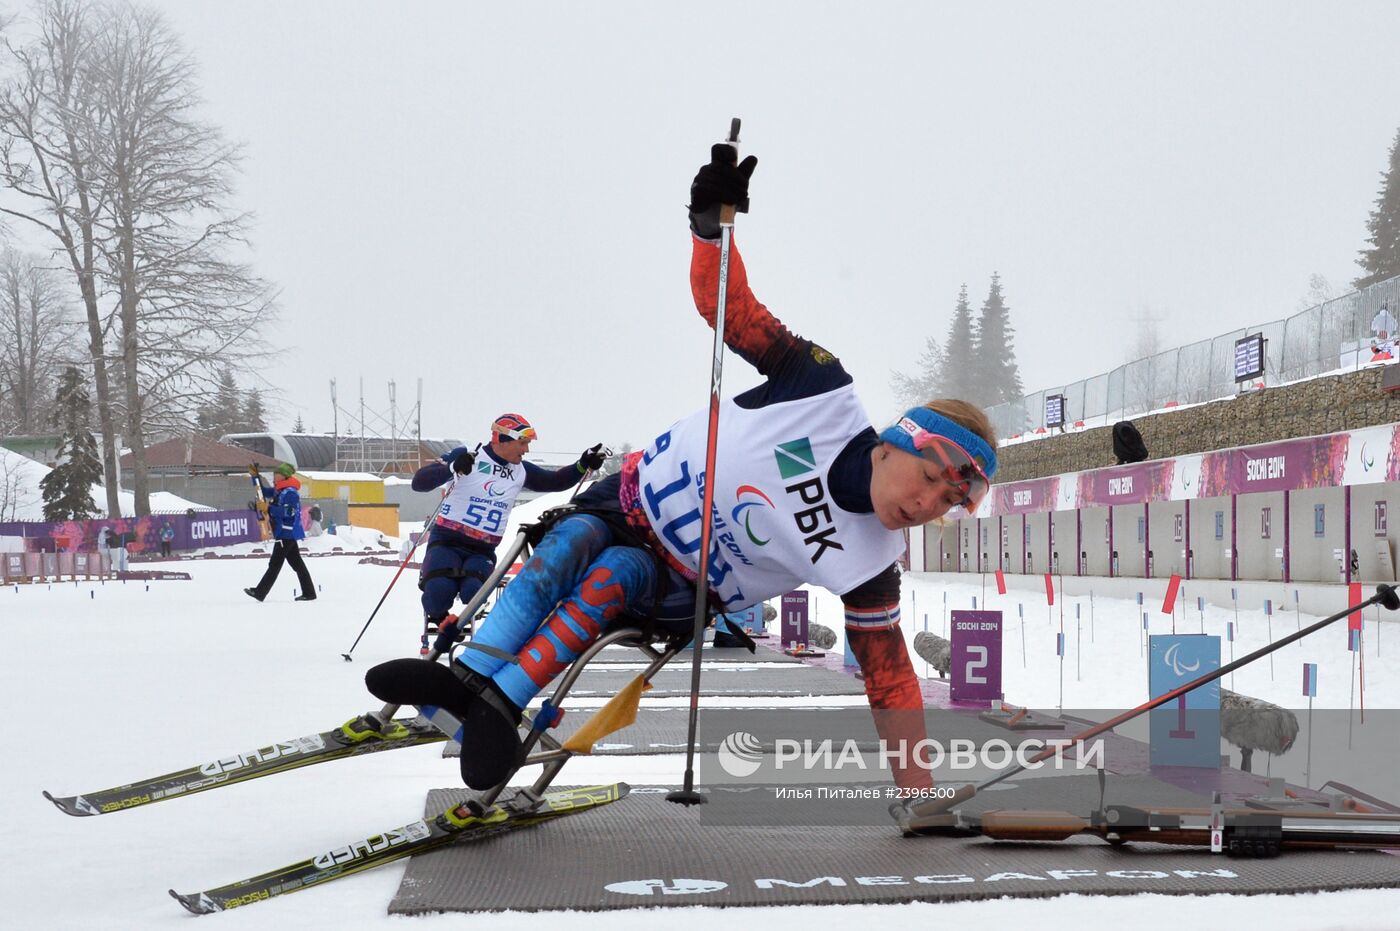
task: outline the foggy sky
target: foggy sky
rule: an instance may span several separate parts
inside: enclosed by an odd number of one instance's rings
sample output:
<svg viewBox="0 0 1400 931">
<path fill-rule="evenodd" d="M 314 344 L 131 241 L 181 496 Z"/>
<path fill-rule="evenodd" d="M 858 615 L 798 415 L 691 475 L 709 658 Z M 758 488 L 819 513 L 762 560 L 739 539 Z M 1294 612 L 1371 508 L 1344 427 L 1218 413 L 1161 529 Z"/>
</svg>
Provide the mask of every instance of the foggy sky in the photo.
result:
<svg viewBox="0 0 1400 931">
<path fill-rule="evenodd" d="M 493 415 L 518 410 L 537 425 L 542 450 L 574 451 L 596 441 L 641 444 L 707 400 L 711 334 L 694 311 L 687 278 L 690 244 L 684 208 L 690 178 L 735 114 L 744 119 L 742 150 L 760 161 L 737 233 L 757 297 L 794 330 L 841 357 L 877 426 L 895 416 L 889 370 L 911 367 L 929 334 L 942 339 L 961 283 L 979 305 L 994 271 L 1001 273 L 1027 392 L 1100 373 L 1128 359 L 1141 313 L 1160 317 L 1163 348 L 1294 313 L 1314 271 L 1347 285 L 1400 116 L 1400 3 L 999 4 L 642 2 L 402 3 L 173 0 L 158 4 L 200 62 L 206 116 L 247 148 L 236 204 L 256 212 L 256 269 L 282 287 L 282 320 L 265 334 L 290 352 L 264 374 L 278 390 L 272 427 L 331 428 L 328 379 L 338 378 L 343 405 L 354 406 L 361 376 L 370 409 L 387 408 L 387 380 L 396 379 L 402 409 L 424 378 L 423 433 L 481 440 Z M 725 366 L 725 395 L 757 383 L 756 375 L 731 354 Z"/>
</svg>

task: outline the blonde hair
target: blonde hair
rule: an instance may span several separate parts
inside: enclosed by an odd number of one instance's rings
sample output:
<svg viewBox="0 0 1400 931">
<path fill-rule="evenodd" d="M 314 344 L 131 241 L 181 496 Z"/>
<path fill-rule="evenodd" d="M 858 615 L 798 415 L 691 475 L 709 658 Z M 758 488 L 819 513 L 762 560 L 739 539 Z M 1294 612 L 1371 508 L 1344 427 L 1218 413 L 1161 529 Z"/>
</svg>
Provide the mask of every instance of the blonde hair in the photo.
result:
<svg viewBox="0 0 1400 931">
<path fill-rule="evenodd" d="M 998 446 L 998 440 L 990 420 L 982 409 L 967 401 L 956 399 L 936 399 L 925 403 L 924 407 L 955 422 L 976 434 L 984 440 L 995 450 Z"/>
</svg>

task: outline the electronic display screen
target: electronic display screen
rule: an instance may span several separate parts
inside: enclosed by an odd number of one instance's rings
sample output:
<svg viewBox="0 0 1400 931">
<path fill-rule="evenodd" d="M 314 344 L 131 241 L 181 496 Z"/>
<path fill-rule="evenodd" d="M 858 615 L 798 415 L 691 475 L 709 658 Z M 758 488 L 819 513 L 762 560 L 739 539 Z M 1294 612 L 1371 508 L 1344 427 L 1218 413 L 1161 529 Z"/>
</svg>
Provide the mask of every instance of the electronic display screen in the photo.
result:
<svg viewBox="0 0 1400 931">
<path fill-rule="evenodd" d="M 1264 372 L 1264 338 L 1260 333 L 1239 339 L 1235 343 L 1234 365 L 1236 382 L 1261 377 Z"/>
</svg>

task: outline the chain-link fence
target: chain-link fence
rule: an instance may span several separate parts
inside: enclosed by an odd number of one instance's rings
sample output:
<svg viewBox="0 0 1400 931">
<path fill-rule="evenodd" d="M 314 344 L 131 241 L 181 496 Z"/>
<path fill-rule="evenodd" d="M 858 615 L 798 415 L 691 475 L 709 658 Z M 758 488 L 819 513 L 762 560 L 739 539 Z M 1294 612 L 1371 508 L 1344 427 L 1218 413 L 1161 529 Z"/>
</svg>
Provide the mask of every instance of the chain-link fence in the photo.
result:
<svg viewBox="0 0 1400 931">
<path fill-rule="evenodd" d="M 1102 425 L 1175 404 L 1197 403 L 1231 396 L 1238 391 L 1234 376 L 1235 341 L 1247 335 L 1262 334 L 1265 339 L 1265 383 L 1275 385 L 1325 374 L 1358 370 L 1372 361 L 1372 343 L 1395 338 L 1400 308 L 1400 280 L 1399 276 L 1318 305 L 1287 318 L 1251 328 L 1237 330 L 1122 365 L 1106 374 L 1026 395 L 1018 401 L 995 406 L 988 411 L 999 436 L 1008 438 L 1045 425 L 1045 397 L 1063 394 L 1065 424 Z"/>
</svg>

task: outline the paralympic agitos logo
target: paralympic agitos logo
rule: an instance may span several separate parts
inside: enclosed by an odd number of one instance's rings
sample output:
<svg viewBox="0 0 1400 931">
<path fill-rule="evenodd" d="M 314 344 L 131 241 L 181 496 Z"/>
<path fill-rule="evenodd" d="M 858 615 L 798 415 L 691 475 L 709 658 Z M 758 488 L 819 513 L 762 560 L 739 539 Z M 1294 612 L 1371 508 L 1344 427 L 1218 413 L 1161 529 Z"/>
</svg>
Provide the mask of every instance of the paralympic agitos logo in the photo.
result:
<svg viewBox="0 0 1400 931">
<path fill-rule="evenodd" d="M 738 487 L 735 493 L 738 504 L 731 510 L 731 517 L 736 523 L 742 521 L 746 533 L 750 541 L 760 547 L 765 546 L 771 539 L 760 539 L 755 533 L 750 522 L 751 518 L 750 509 L 765 505 L 769 509 L 774 509 L 775 505 L 769 497 L 761 490 L 751 485 L 745 484 Z"/>
<path fill-rule="evenodd" d="M 810 477 L 785 485 L 784 492 L 789 495 L 797 495 L 801 503 L 808 506 L 794 511 L 792 516 L 806 546 L 815 548 L 810 554 L 810 560 L 814 565 L 828 549 L 845 549 L 835 538 L 836 529 L 831 508 L 826 502 L 827 492 L 819 474 L 814 474 L 817 466 L 809 438 L 803 438 L 778 444 L 773 450 L 781 478 L 787 480 L 809 475 Z"/>
</svg>

